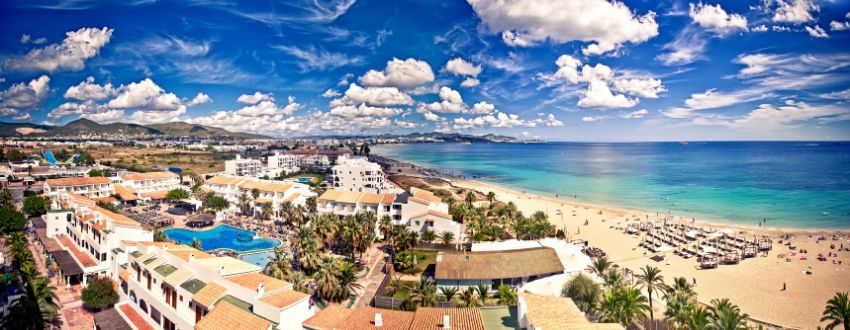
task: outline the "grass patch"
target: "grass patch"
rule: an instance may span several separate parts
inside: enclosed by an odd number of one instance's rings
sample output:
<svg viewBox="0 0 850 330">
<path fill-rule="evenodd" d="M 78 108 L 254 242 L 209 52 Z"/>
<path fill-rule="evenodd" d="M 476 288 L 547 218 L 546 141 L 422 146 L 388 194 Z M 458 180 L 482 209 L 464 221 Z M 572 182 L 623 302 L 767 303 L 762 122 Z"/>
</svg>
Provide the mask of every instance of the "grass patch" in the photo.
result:
<svg viewBox="0 0 850 330">
<path fill-rule="evenodd" d="M 413 290 L 413 287 L 417 284 L 413 281 L 397 281 L 387 288 L 393 287 L 393 290 L 385 290 L 385 296 L 403 300 L 407 300 Z M 387 294 L 392 293 L 391 296 Z"/>
<path fill-rule="evenodd" d="M 428 266 L 436 263 L 436 256 L 437 252 L 435 251 L 411 250 L 407 250 L 416 256 L 417 262 L 417 266 L 413 268 L 404 270 L 399 270 L 399 272 L 406 274 L 420 274 L 425 271 Z"/>
</svg>

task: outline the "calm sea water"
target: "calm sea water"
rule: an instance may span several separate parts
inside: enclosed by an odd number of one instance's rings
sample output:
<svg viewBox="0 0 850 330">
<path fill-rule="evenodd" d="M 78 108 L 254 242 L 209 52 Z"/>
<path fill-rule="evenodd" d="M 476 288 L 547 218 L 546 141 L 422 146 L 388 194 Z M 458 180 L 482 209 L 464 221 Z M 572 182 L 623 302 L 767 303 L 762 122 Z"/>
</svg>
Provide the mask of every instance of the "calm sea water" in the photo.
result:
<svg viewBox="0 0 850 330">
<path fill-rule="evenodd" d="M 812 228 L 850 228 L 850 143 L 823 142 L 817 143 L 785 142 L 708 142 L 687 144 L 671 143 L 553 143 L 531 144 L 418 144 L 373 146 L 372 153 L 408 161 L 464 176 L 499 176 L 480 180 L 550 195 L 568 196 L 587 202 L 614 205 L 643 210 L 666 212 L 701 219 L 755 225 L 766 217 L 769 226 Z"/>
</svg>

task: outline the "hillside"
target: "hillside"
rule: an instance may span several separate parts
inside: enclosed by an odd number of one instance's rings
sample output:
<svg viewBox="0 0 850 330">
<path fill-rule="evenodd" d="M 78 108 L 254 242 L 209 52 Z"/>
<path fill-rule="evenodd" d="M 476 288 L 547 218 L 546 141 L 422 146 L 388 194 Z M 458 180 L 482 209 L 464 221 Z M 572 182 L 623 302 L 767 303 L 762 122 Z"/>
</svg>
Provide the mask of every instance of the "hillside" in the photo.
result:
<svg viewBox="0 0 850 330">
<path fill-rule="evenodd" d="M 66 137 L 71 136 L 99 135 L 104 136 L 140 136 L 193 137 L 211 138 L 215 137 L 239 139 L 257 139 L 268 138 L 265 136 L 245 133 L 231 132 L 224 129 L 180 122 L 157 124 L 145 126 L 136 124 L 122 123 L 101 124 L 87 119 L 79 119 L 62 126 L 50 126 L 27 123 L 10 123 L 0 122 L 0 137 L 23 136 L 44 136 L 49 137 L 62 136 Z"/>
<path fill-rule="evenodd" d="M 0 122 L 0 137 L 22 136 L 31 135 L 29 134 L 37 135 L 49 131 L 55 127 L 28 123 L 12 123 Z"/>
<path fill-rule="evenodd" d="M 205 126 L 201 125 L 182 122 L 175 122 L 171 123 L 153 124 L 145 126 L 158 131 L 167 136 L 183 136 L 206 137 L 230 137 L 244 139 L 263 139 L 268 137 L 260 135 L 254 134 L 235 132 L 231 132 L 221 128 Z"/>
</svg>

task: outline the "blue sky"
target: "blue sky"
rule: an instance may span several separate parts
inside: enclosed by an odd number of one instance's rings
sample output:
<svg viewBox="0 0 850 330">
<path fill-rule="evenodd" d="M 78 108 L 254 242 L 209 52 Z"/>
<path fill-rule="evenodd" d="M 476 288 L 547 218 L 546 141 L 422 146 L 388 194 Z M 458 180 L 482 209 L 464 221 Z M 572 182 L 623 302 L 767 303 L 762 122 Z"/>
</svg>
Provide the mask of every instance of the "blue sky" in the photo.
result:
<svg viewBox="0 0 850 330">
<path fill-rule="evenodd" d="M 282 2 L 210 0 L 180 1 L 124 1 L 115 3 L 86 0 L 47 1 L 0 1 L 0 120 L 60 124 L 83 117 L 98 121 L 148 123 L 182 121 L 277 136 L 429 131 L 499 134 L 553 140 L 602 141 L 813 139 L 848 140 L 850 132 L 850 2 L 805 0 L 717 1 L 703 2 L 673 1 L 540 0 L 396 1 L 355 0 Z"/>
</svg>

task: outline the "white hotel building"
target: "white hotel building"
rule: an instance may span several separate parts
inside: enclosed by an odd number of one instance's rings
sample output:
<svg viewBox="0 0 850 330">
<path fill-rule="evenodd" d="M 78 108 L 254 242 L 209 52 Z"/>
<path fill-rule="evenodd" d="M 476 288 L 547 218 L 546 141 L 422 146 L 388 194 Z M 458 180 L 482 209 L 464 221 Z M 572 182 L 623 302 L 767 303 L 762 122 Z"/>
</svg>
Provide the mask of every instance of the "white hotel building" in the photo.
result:
<svg viewBox="0 0 850 330">
<path fill-rule="evenodd" d="M 358 213 L 373 212 L 379 221 L 385 214 L 392 218 L 394 224 L 407 226 L 410 230 L 422 233 L 429 229 L 438 234 L 447 231 L 454 233 L 456 240 L 461 241 L 464 233 L 463 224 L 453 221 L 448 211 L 448 205 L 442 202 L 439 197 L 428 191 L 412 187 L 410 193 L 394 194 L 380 194 L 343 191 L 332 189 L 328 190 L 318 198 L 317 205 L 318 212 L 334 214 L 340 216 L 350 216 Z"/>
<path fill-rule="evenodd" d="M 310 304 L 309 295 L 293 290 L 292 284 L 261 274 L 261 267 L 230 257 L 218 257 L 187 246 L 170 243 L 122 241 L 121 254 L 114 260 L 118 275 L 119 289 L 122 300 L 118 307 L 125 315 L 135 314 L 155 328 L 173 330 L 206 329 L 248 330 L 301 329 L 303 322 L 315 313 L 315 308 Z"/>
<path fill-rule="evenodd" d="M 166 171 L 159 172 L 137 173 L 129 173 L 121 176 L 119 184 L 122 186 L 115 189 L 127 188 L 131 192 L 138 195 L 143 199 L 162 199 L 171 190 L 181 187 L 179 175 L 175 173 Z"/>
<path fill-rule="evenodd" d="M 44 191 L 48 196 L 52 198 L 63 193 L 67 192 L 91 198 L 99 198 L 108 197 L 115 194 L 115 188 L 110 178 L 102 177 L 74 177 L 70 178 L 49 179 L 44 182 Z"/>
<path fill-rule="evenodd" d="M 333 181 L 332 187 L 337 190 L 352 192 L 383 193 L 386 190 L 384 174 L 379 164 L 370 162 L 364 157 L 353 157 L 345 155 L 341 155 L 336 161 L 336 165 L 332 167 Z"/>
<path fill-rule="evenodd" d="M 241 177 L 221 176 L 217 176 L 206 180 L 203 188 L 224 198 L 230 202 L 232 211 L 238 210 L 238 203 L 241 196 L 245 195 L 251 200 L 254 207 L 258 208 L 260 204 L 271 203 L 274 211 L 278 211 L 280 204 L 286 201 L 290 202 L 295 205 L 305 205 L 308 198 L 317 194 L 311 191 L 309 186 L 299 183 L 275 181 Z M 252 192 L 256 189 L 259 193 L 258 199 L 254 200 Z"/>
<path fill-rule="evenodd" d="M 225 174 L 232 176 L 245 176 L 254 177 L 259 176 L 263 169 L 263 165 L 260 160 L 248 158 L 243 158 L 238 154 L 235 159 L 225 161 Z"/>
</svg>

